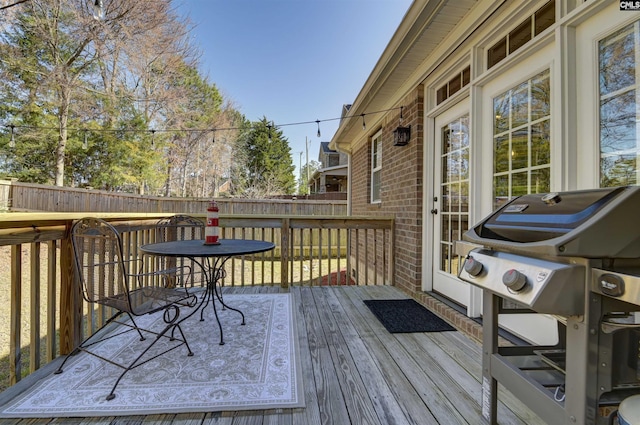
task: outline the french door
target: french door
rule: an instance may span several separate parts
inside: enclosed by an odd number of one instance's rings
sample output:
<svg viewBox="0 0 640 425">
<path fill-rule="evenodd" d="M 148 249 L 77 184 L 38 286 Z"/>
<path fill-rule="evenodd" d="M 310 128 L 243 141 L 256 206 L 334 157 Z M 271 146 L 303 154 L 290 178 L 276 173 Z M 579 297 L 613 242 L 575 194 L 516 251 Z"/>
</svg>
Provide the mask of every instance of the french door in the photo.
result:
<svg viewBox="0 0 640 425">
<path fill-rule="evenodd" d="M 469 228 L 469 190 L 470 182 L 469 165 L 470 161 L 469 154 L 470 143 L 469 130 L 469 115 L 467 102 L 462 102 L 435 118 L 435 146 L 433 158 L 434 184 L 430 210 L 433 221 L 432 270 L 433 290 L 466 307 L 470 305 L 470 286 L 456 277 L 461 263 L 461 258 L 454 253 L 454 243 L 462 238 L 462 234 Z"/>
</svg>

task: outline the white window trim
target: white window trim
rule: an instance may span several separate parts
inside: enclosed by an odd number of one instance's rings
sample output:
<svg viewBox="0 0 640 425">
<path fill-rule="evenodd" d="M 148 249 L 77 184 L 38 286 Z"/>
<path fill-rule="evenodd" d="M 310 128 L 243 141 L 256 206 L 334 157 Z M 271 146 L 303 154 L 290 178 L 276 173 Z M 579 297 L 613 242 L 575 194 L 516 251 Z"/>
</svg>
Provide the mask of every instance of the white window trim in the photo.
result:
<svg viewBox="0 0 640 425">
<path fill-rule="evenodd" d="M 473 213 L 469 218 L 472 222 L 479 217 L 483 217 L 493 212 L 493 201 L 491 195 L 487 196 L 486 188 L 493 188 L 493 174 L 492 170 L 493 158 L 493 99 L 514 86 L 546 69 L 550 69 L 551 81 L 551 110 L 557 112 L 552 112 L 551 129 L 551 141 L 561 140 L 558 131 L 558 123 L 561 119 L 553 119 L 560 109 L 559 96 L 555 85 L 558 81 L 555 77 L 557 69 L 553 56 L 553 46 L 548 44 L 533 53 L 525 60 L 513 64 L 508 69 L 496 67 L 500 72 L 490 73 L 484 81 L 482 88 L 476 88 L 479 98 L 478 103 L 473 107 L 471 120 L 475 116 L 478 129 L 473 128 L 481 138 L 475 138 L 476 141 L 481 140 L 481 144 L 474 147 L 478 150 L 471 165 L 472 172 L 473 186 L 470 190 L 477 190 L 476 197 L 472 199 Z M 551 190 L 561 190 L 562 186 L 559 171 L 562 158 L 560 149 L 561 143 L 552 143 L 551 152 L 551 163 L 556 165 L 551 166 Z M 484 143 L 485 140 L 491 140 L 491 143 Z M 483 164 L 491 164 L 490 168 Z"/>
<path fill-rule="evenodd" d="M 611 3 L 604 10 L 597 13 L 580 23 L 576 30 L 576 72 L 577 86 L 587 90 L 580 95 L 580 101 L 576 102 L 576 115 L 579 121 L 575 126 L 576 130 L 576 140 L 580 140 L 580 149 L 575 148 L 576 158 L 576 184 L 575 189 L 591 189 L 600 185 L 600 139 L 599 84 L 598 49 L 599 41 L 607 37 L 622 28 L 634 22 L 638 19 L 636 14 L 621 13 L 618 4 Z"/>
<path fill-rule="evenodd" d="M 640 87 L 638 80 L 638 75 L 640 72 L 640 67 L 638 66 L 639 58 L 638 38 L 637 36 L 640 19 L 628 25 L 633 27 L 632 32 L 635 44 L 634 46 L 635 58 L 635 83 L 629 85 L 625 87 L 602 95 L 599 88 L 597 94 L 599 100 L 598 103 L 600 106 L 603 99 L 614 98 L 620 95 L 631 93 L 635 93 L 636 111 L 636 121 L 638 114 L 638 95 Z M 602 105 L 599 109 L 598 132 L 598 157 L 599 161 L 598 168 L 598 187 L 607 187 L 602 185 L 602 159 L 608 155 L 618 156 L 623 154 L 624 150 L 619 148 L 609 153 L 602 153 L 602 145 L 603 141 L 601 137 L 603 120 L 602 113 Z M 637 146 L 639 137 L 638 132 L 638 127 L 636 124 L 635 135 L 636 148 L 631 150 L 637 152 Z M 598 49 L 600 45 L 604 40 L 613 35 L 616 31 L 612 31 L 609 35 L 598 40 Z M 634 172 L 637 180 L 639 170 L 636 165 Z M 600 64 L 600 57 L 598 51 L 597 63 Z M 598 75 L 599 77 L 602 69 L 598 68 Z M 621 182 L 616 185 L 628 184 L 632 184 Z M 628 150 L 626 153 L 629 154 Z"/>
<path fill-rule="evenodd" d="M 380 176 L 380 186 L 382 183 L 381 179 L 382 161 L 382 130 L 381 129 L 371 137 L 371 168 L 370 179 L 371 183 L 370 194 L 370 200 L 371 204 L 378 204 L 382 202 L 381 195 L 381 187 L 378 194 L 379 198 L 374 200 L 374 175 L 379 172 Z M 379 142 L 379 148 L 377 152 L 378 156 L 377 167 L 374 168 L 373 164 L 376 163 L 374 156 L 375 152 L 374 145 Z"/>
<path fill-rule="evenodd" d="M 553 115 L 550 108 L 550 115 L 532 120 L 530 116 L 531 112 L 531 80 L 542 73 L 548 70 L 547 78 L 550 78 L 550 89 L 551 87 L 551 70 L 548 68 L 535 75 L 529 76 L 524 80 L 512 86 L 503 93 L 493 97 L 493 102 L 498 97 L 502 96 L 524 83 L 528 83 L 527 101 L 529 105 L 529 115 L 525 124 L 521 124 L 512 128 L 511 126 L 498 134 L 493 133 L 493 142 L 498 137 L 506 135 L 510 139 L 515 132 L 519 130 L 525 129 L 529 130 L 533 126 L 547 121 L 549 122 L 550 150 L 553 146 L 551 135 L 551 126 Z M 507 199 L 511 199 L 515 196 L 513 193 L 514 185 L 512 179 L 515 174 L 526 173 L 528 177 L 536 170 L 549 169 L 549 184 L 551 184 L 551 171 L 554 168 L 551 159 L 551 149 L 549 153 L 550 159 L 548 164 L 534 165 L 530 164 L 530 150 L 532 149 L 531 140 L 531 134 L 528 130 L 527 154 L 528 159 L 526 166 L 517 169 L 513 169 L 511 161 L 509 160 L 508 169 L 497 173 L 493 172 L 494 181 L 497 176 L 505 176 L 509 180 Z M 527 193 L 531 193 L 532 183 L 527 178 Z M 495 147 L 494 149 L 493 164 L 495 164 L 496 158 Z M 496 196 L 495 192 L 496 188 L 492 185 L 494 193 L 493 194 L 494 200 Z"/>
</svg>

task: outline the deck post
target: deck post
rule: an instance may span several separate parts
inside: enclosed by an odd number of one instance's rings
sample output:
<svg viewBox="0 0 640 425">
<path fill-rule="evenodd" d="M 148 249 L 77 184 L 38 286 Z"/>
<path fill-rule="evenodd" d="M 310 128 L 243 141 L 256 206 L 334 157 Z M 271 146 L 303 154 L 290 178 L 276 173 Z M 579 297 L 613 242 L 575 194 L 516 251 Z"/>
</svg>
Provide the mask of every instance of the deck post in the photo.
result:
<svg viewBox="0 0 640 425">
<path fill-rule="evenodd" d="M 10 309 L 11 313 L 10 317 L 9 368 L 9 384 L 14 385 L 20 380 L 22 375 L 21 362 L 21 331 L 22 313 L 21 309 L 22 293 L 22 244 L 11 245 L 11 260 L 12 264 L 11 271 L 11 304 Z"/>
<path fill-rule="evenodd" d="M 61 240 L 60 253 L 61 283 L 60 281 L 60 351 L 62 355 L 69 354 L 81 341 L 81 313 L 82 307 L 81 298 L 75 284 L 75 275 L 73 265 L 73 252 L 71 242 L 71 232 L 72 221 L 68 221 L 65 226 L 64 236 Z"/>
<path fill-rule="evenodd" d="M 281 226 L 281 238 L 280 242 L 281 258 L 281 288 L 289 288 L 289 258 L 290 230 L 290 218 L 283 218 Z"/>
</svg>

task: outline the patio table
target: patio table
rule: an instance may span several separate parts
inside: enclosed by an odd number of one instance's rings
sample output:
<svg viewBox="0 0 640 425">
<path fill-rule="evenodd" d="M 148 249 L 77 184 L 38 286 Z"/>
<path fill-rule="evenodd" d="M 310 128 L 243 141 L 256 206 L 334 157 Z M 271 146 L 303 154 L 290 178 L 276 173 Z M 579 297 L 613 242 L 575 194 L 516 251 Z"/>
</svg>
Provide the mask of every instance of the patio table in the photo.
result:
<svg viewBox="0 0 640 425">
<path fill-rule="evenodd" d="M 206 281 L 205 293 L 196 311 L 200 310 L 201 322 L 203 319 L 204 308 L 211 302 L 220 332 L 220 345 L 224 345 L 223 330 L 217 311 L 215 300 L 219 301 L 223 307 L 239 313 L 243 319 L 241 325 L 245 325 L 245 318 L 242 312 L 225 304 L 221 293 L 218 289 L 218 285 L 224 276 L 224 265 L 231 257 L 265 252 L 275 248 L 275 243 L 257 240 L 237 239 L 220 239 L 218 245 L 205 245 L 203 240 L 182 240 L 140 245 L 139 250 L 146 254 L 156 256 L 188 258 L 200 266 Z"/>
</svg>

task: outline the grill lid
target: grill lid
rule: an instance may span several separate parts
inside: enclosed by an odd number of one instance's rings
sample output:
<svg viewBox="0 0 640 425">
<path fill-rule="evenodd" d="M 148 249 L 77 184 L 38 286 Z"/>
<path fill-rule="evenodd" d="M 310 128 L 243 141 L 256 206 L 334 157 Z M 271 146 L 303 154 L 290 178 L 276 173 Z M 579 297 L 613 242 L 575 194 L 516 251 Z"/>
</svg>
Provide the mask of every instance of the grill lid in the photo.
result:
<svg viewBox="0 0 640 425">
<path fill-rule="evenodd" d="M 569 256 L 593 258 L 640 258 L 640 187 L 629 186 L 612 188 L 526 195 L 515 198 L 491 214 L 463 235 L 464 240 L 495 249 L 508 251 L 557 256 Z"/>
</svg>

